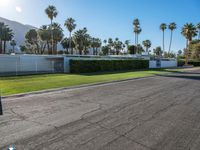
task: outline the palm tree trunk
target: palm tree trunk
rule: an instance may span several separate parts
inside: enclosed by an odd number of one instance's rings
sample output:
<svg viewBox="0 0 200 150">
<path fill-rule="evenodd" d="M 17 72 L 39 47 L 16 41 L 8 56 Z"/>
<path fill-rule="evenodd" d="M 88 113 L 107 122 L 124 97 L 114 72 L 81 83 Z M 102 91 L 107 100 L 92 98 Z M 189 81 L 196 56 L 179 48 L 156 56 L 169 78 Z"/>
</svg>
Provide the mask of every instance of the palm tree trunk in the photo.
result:
<svg viewBox="0 0 200 150">
<path fill-rule="evenodd" d="M 51 21 L 51 38 L 52 50 L 52 56 L 53 54 L 54 49 L 53 51 L 54 48 L 54 44 L 53 35 L 52 22 L 52 18 Z"/>
<path fill-rule="evenodd" d="M 2 40 L 0 38 L 0 54 L 2 54 Z"/>
<path fill-rule="evenodd" d="M 171 29 L 171 33 L 170 40 L 169 49 L 168 54 L 169 54 L 171 50 L 172 40 L 173 35 L 173 31 Z"/>
<path fill-rule="evenodd" d="M 163 29 L 163 54 L 165 50 L 165 33 Z"/>
<path fill-rule="evenodd" d="M 72 55 L 73 55 L 72 42 L 71 31 L 70 33 L 70 39 L 69 46 L 71 54 Z"/>
<path fill-rule="evenodd" d="M 6 41 L 4 41 L 4 45 L 3 54 L 7 53 L 6 52 Z"/>
<path fill-rule="evenodd" d="M 93 55 L 95 55 L 95 48 L 93 46 Z"/>
<path fill-rule="evenodd" d="M 135 32 L 135 47 L 137 44 L 137 34 Z"/>
<path fill-rule="evenodd" d="M 186 56 L 185 61 L 185 66 L 189 65 L 188 64 L 189 54 L 189 40 L 187 38 L 186 45 L 186 53 L 185 58 Z"/>
</svg>

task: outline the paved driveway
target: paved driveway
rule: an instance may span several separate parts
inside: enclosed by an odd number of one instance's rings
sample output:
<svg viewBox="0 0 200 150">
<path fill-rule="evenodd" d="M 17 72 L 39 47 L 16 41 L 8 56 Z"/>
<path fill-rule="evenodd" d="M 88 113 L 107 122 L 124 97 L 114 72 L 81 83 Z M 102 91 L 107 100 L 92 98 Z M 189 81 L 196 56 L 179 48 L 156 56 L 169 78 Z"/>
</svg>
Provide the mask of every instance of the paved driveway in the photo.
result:
<svg viewBox="0 0 200 150">
<path fill-rule="evenodd" d="M 44 94 L 32 95 L 19 98 L 9 98 L 3 100 L 4 110 L 4 116 L 0 116 L 0 148 L 6 150 L 9 145 L 14 143 L 18 150 L 111 150 L 200 150 L 200 70 L 164 76 L 159 76 L 136 80 L 95 86 L 84 88 L 54 92 Z"/>
</svg>

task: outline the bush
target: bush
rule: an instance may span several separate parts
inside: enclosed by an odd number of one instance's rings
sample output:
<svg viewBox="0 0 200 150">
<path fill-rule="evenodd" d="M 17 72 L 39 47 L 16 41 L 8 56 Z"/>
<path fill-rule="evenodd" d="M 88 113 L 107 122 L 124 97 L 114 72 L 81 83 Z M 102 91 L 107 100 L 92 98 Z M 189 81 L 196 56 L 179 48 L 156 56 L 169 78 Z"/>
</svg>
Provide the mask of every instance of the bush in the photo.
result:
<svg viewBox="0 0 200 150">
<path fill-rule="evenodd" d="M 187 63 L 190 65 L 192 65 L 196 67 L 196 66 L 200 66 L 200 61 L 197 61 L 191 60 Z M 178 62 L 178 66 L 184 66 L 185 62 L 184 60 L 179 60 Z"/>
<path fill-rule="evenodd" d="M 70 72 L 73 73 L 87 73 L 96 72 L 113 71 L 128 70 L 141 69 L 145 69 L 149 68 L 149 61 L 147 60 L 70 60 Z"/>
</svg>

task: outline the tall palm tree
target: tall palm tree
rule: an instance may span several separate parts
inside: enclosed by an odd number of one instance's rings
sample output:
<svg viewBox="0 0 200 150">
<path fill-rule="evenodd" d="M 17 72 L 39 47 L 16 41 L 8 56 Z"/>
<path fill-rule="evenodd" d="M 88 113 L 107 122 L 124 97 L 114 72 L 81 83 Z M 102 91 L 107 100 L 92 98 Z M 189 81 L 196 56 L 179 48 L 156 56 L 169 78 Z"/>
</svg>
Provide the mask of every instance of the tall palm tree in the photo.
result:
<svg viewBox="0 0 200 150">
<path fill-rule="evenodd" d="M 135 45 L 139 44 L 137 43 L 137 39 L 138 35 L 137 37 L 138 32 L 138 28 L 140 25 L 139 18 L 138 20 L 137 18 L 133 20 L 133 27 L 134 25 L 133 29 L 135 34 Z"/>
<path fill-rule="evenodd" d="M 51 37 L 52 51 L 52 55 L 53 53 L 53 48 L 54 50 L 53 44 L 54 46 L 53 35 L 53 28 L 52 30 L 53 19 L 57 17 L 58 13 L 58 12 L 55 6 L 51 5 L 49 6 L 45 9 L 45 13 L 46 13 L 51 22 L 51 30 L 50 28 L 51 32 Z"/>
<path fill-rule="evenodd" d="M 139 35 L 142 31 L 141 27 L 137 27 L 137 31 L 136 29 L 137 35 L 137 46 L 139 43 Z"/>
<path fill-rule="evenodd" d="M 143 45 L 146 49 L 146 53 L 147 51 L 149 55 L 149 51 L 148 50 L 151 46 L 151 41 L 150 40 L 146 40 L 142 42 Z"/>
<path fill-rule="evenodd" d="M 192 38 L 196 36 L 198 31 L 197 32 L 197 28 L 191 23 L 186 23 L 183 27 L 181 33 L 186 39 L 186 50 L 185 54 L 186 58 L 185 61 L 185 65 L 188 65 L 189 55 L 189 50 L 190 52 L 189 47 L 190 43 L 192 40 Z"/>
<path fill-rule="evenodd" d="M 65 22 L 64 26 L 65 24 L 65 26 L 68 30 L 70 34 L 69 33 L 70 39 L 70 41 L 69 46 L 71 50 L 71 54 L 73 54 L 73 50 L 71 46 L 72 41 L 72 37 L 71 36 L 72 32 L 76 27 L 75 20 L 72 18 L 68 18 Z"/>
<path fill-rule="evenodd" d="M 198 33 L 199 31 L 198 35 L 199 33 L 198 37 L 199 41 L 200 39 L 200 23 L 198 23 L 197 25 Z"/>
<path fill-rule="evenodd" d="M 10 42 L 10 46 L 11 45 L 13 49 L 13 53 L 15 53 L 15 48 L 16 44 L 17 44 L 15 40 L 11 40 Z"/>
<path fill-rule="evenodd" d="M 170 29 L 171 33 L 170 40 L 169 49 L 168 53 L 170 53 L 171 49 L 172 41 L 173 35 L 173 31 L 177 28 L 176 23 L 172 22 L 174 23 L 170 23 L 168 27 Z"/>
<path fill-rule="evenodd" d="M 165 30 L 167 29 L 167 25 L 164 23 L 163 22 L 160 26 L 160 30 L 162 30 L 163 34 L 163 53 L 165 50 Z"/>
</svg>

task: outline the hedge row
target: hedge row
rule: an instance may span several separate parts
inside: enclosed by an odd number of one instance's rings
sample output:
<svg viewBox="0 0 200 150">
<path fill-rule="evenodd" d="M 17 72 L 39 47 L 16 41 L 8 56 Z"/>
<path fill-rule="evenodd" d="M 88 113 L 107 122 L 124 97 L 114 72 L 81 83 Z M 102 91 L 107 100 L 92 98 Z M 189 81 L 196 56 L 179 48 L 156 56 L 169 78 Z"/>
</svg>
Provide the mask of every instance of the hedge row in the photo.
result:
<svg viewBox="0 0 200 150">
<path fill-rule="evenodd" d="M 196 66 L 194 67 L 199 66 L 200 66 L 200 61 L 189 61 L 188 64 L 191 65 Z M 183 66 L 185 63 L 185 61 L 181 60 L 178 61 L 178 66 Z"/>
<path fill-rule="evenodd" d="M 96 72 L 113 71 L 128 70 L 141 69 L 145 69 L 149 68 L 149 61 L 147 60 L 70 60 L 70 72 L 73 73 L 89 73 Z"/>
</svg>

